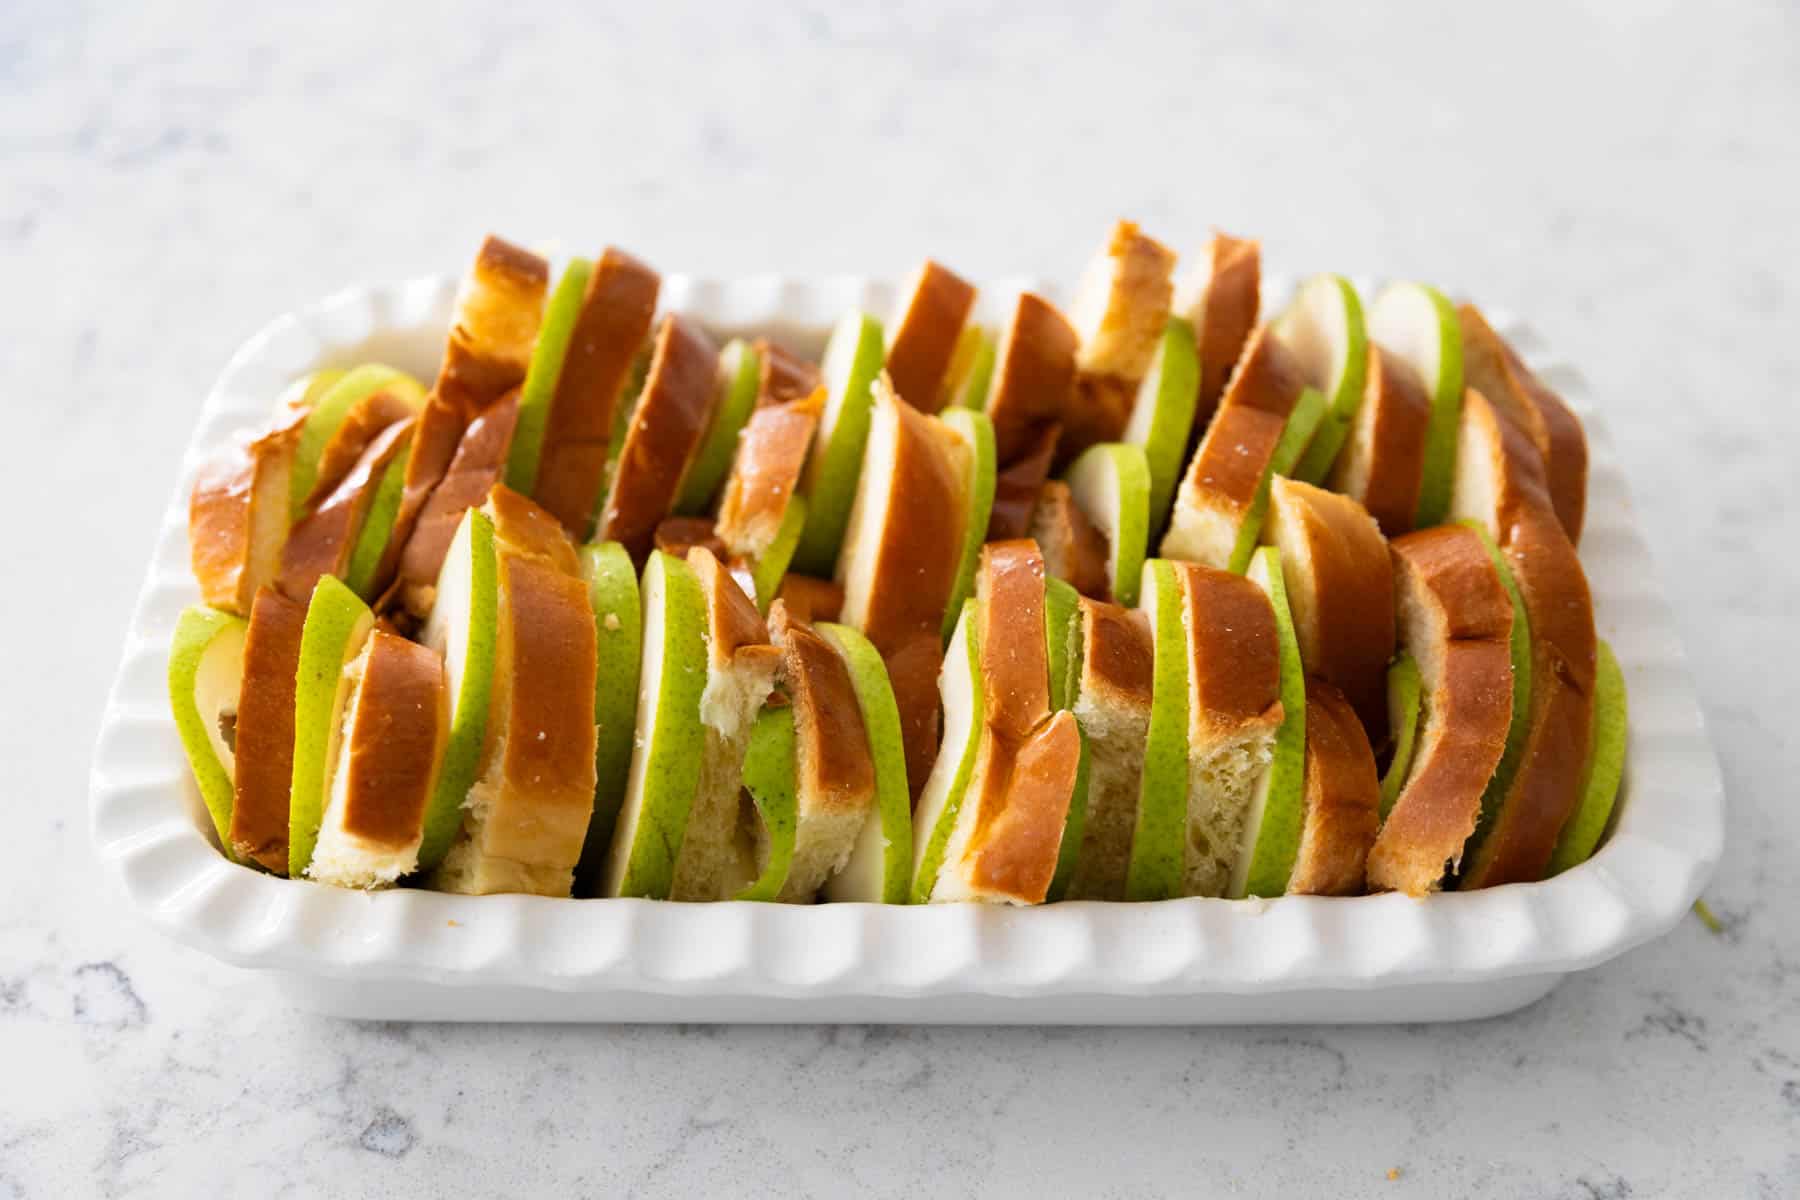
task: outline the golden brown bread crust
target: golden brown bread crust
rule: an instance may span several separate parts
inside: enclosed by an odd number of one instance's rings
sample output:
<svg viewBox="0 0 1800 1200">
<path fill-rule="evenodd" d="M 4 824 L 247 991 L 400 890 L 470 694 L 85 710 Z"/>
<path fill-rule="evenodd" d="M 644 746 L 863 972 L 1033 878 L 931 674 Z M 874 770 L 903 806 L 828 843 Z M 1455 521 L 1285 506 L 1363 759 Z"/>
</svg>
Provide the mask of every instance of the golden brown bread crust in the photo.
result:
<svg viewBox="0 0 1800 1200">
<path fill-rule="evenodd" d="M 1054 459 L 1061 432 L 1060 424 L 1044 425 L 1035 442 L 1022 451 L 1018 458 L 997 470 L 995 491 L 986 538 L 989 542 L 1027 536 L 1031 526 L 1040 491 L 1047 479 Z"/>
<path fill-rule="evenodd" d="M 579 575 L 579 561 L 574 545 L 555 517 L 533 501 L 505 486 L 495 486 L 490 492 L 483 510 L 493 522 L 496 544 L 510 552 L 543 560 L 555 570 L 570 575 Z"/>
<path fill-rule="evenodd" d="M 1340 691 L 1324 679 L 1308 678 L 1306 687 L 1305 810 L 1299 847 L 1287 890 L 1288 894 L 1355 895 L 1363 892 L 1366 860 L 1380 824 L 1380 786 L 1373 752 L 1360 720 Z"/>
<path fill-rule="evenodd" d="M 1413 532 L 1391 543 L 1403 643 L 1420 666 L 1424 692 L 1417 746 L 1410 773 L 1367 858 L 1367 883 L 1371 890 L 1398 890 L 1418 897 L 1436 889 L 1447 871 L 1456 867 L 1479 818 L 1482 794 L 1501 757 L 1511 716 L 1513 682 L 1510 661 L 1511 603 L 1477 533 L 1458 524 Z"/>
<path fill-rule="evenodd" d="M 1085 597 L 1078 601 L 1083 633 L 1083 656 L 1080 693 L 1114 706 L 1124 705 L 1147 710 L 1152 700 L 1153 674 L 1153 643 L 1144 612 Z"/>
<path fill-rule="evenodd" d="M 976 296 L 975 287 L 929 258 L 918 269 L 894 326 L 885 364 L 898 396 L 924 412 L 935 413 L 944 406 L 943 379 Z"/>
<path fill-rule="evenodd" d="M 1333 468 L 1329 486 L 1362 502 L 1388 538 L 1398 537 L 1412 529 L 1422 482 L 1426 435 L 1431 404 L 1416 373 L 1400 359 L 1385 355 L 1372 342 L 1369 346 L 1364 398 L 1353 423 L 1351 434 Z"/>
<path fill-rule="evenodd" d="M 338 485 L 291 529 L 283 552 L 279 585 L 282 592 L 295 600 L 305 601 L 323 575 L 342 576 L 372 499 L 389 465 L 410 447 L 416 422 L 410 418 L 391 424 L 372 441 L 352 469 L 339 481 Z"/>
<path fill-rule="evenodd" d="M 1279 547 L 1295 631 L 1305 669 L 1335 685 L 1350 701 L 1372 742 L 1380 743 L 1387 735 L 1386 672 L 1395 644 L 1393 581 L 1386 539 L 1367 511 L 1357 501 L 1295 480 L 1273 479 L 1265 539 Z"/>
<path fill-rule="evenodd" d="M 1108 376 L 1080 374 L 1076 380 L 1064 424 L 1064 432 L 1058 447 L 1057 466 L 1061 468 L 1074 460 L 1082 451 L 1096 444 L 1120 441 L 1128 424 L 1136 395 L 1137 383 Z"/>
<path fill-rule="evenodd" d="M 838 621 L 843 603 L 843 588 L 835 582 L 789 572 L 783 579 L 777 593 L 777 601 L 783 604 L 793 620 L 809 624 Z"/>
<path fill-rule="evenodd" d="M 304 502 L 309 509 L 331 493 L 360 459 L 374 439 L 391 424 L 417 414 L 417 406 L 400 395 L 383 389 L 364 397 L 353 405 L 322 450 L 317 466 L 314 485 Z"/>
<path fill-rule="evenodd" d="M 443 478 L 425 501 L 400 555 L 399 576 L 409 611 L 422 616 L 429 612 L 433 591 L 445 558 L 466 510 L 484 504 L 505 471 L 517 422 L 519 391 L 515 388 L 469 423 Z"/>
<path fill-rule="evenodd" d="M 1198 318 L 1196 337 L 1201 373 L 1195 423 L 1203 429 L 1217 407 L 1260 314 L 1260 242 L 1236 238 L 1215 231 L 1206 249 L 1210 264 L 1204 297 L 1192 307 Z"/>
<path fill-rule="evenodd" d="M 780 678 L 793 705 L 798 751 L 799 795 L 813 807 L 826 810 L 867 808 L 875 789 L 875 773 L 864 722 L 849 671 L 841 657 L 809 626 L 793 619 L 779 599 L 771 609 L 770 630 L 781 655 Z"/>
<path fill-rule="evenodd" d="M 1177 563 L 1176 572 L 1183 603 L 1189 653 L 1189 738 L 1196 742 L 1246 735 L 1260 728 L 1280 726 L 1284 713 L 1280 698 L 1279 644 L 1273 606 L 1267 594 L 1248 578 L 1196 563 Z"/>
<path fill-rule="evenodd" d="M 969 890 L 979 898 L 1025 904 L 1043 903 L 1053 877 L 1080 762 L 1081 746 L 1078 723 L 1071 712 L 1059 710 L 1013 746 L 993 731 L 984 733 L 977 823 L 961 868 Z"/>
<path fill-rule="evenodd" d="M 943 645 L 938 629 L 924 629 L 904 637 L 882 652 L 900 720 L 909 789 L 915 803 L 928 778 L 938 749 L 940 720 L 938 676 L 942 666 Z"/>
<path fill-rule="evenodd" d="M 779 658 L 779 652 L 770 644 L 769 629 L 758 609 L 732 575 L 708 549 L 694 546 L 687 551 L 686 560 L 699 579 L 707 607 L 708 651 L 714 671 L 721 671 L 742 658 L 765 658 L 772 663 Z"/>
<path fill-rule="evenodd" d="M 698 326 L 676 314 L 669 315 L 659 331 L 643 393 L 635 409 L 615 468 L 597 537 L 622 543 L 639 563 L 651 549 L 655 527 L 670 511 L 683 475 L 705 433 L 715 398 L 719 353 L 713 342 Z"/>
<path fill-rule="evenodd" d="M 1044 616 L 1045 569 L 1036 543 L 1026 538 L 984 545 L 975 584 L 981 621 L 979 655 L 986 699 L 984 721 L 988 727 L 1009 738 L 1018 739 L 1029 733 L 1047 715 L 1049 698 L 1048 669 Z"/>
<path fill-rule="evenodd" d="M 657 526 L 654 536 L 654 549 L 685 560 L 690 550 L 702 547 L 721 561 L 730 561 L 731 553 L 717 534 L 713 522 L 710 518 L 691 516 L 668 517 Z"/>
<path fill-rule="evenodd" d="M 256 594 L 246 638 L 235 731 L 234 801 L 229 835 L 233 851 L 278 875 L 287 875 L 296 681 L 306 607 L 267 587 Z"/>
<path fill-rule="evenodd" d="M 1085 374 L 1115 377 L 1134 384 L 1144 377 L 1172 306 L 1175 253 L 1141 231 L 1135 222 L 1119 219 L 1112 228 L 1107 243 L 1084 276 L 1071 310 L 1081 342 L 1076 365 Z"/>
<path fill-rule="evenodd" d="M 1585 515 L 1588 452 L 1584 432 L 1579 421 L 1560 396 L 1543 384 L 1473 304 L 1465 303 L 1457 308 L 1463 338 L 1465 382 L 1481 392 L 1525 432 L 1543 460 L 1550 502 L 1571 543 L 1578 544 Z"/>
<path fill-rule="evenodd" d="M 631 372 L 633 360 L 649 333 L 661 284 L 657 272 L 628 254 L 609 245 L 594 264 L 570 338 L 547 419 L 533 494 L 540 504 L 557 517 L 575 538 L 584 538 L 591 523 L 606 466 L 616 405 Z"/>
<path fill-rule="evenodd" d="M 823 377 L 818 366 L 794 354 L 770 339 L 758 339 L 754 343 L 760 362 L 759 387 L 756 403 L 758 407 L 783 404 L 808 396 L 820 386 Z"/>
<path fill-rule="evenodd" d="M 443 660 L 428 648 L 378 628 L 366 646 L 359 691 L 341 752 L 348 756 L 341 829 L 361 840 L 383 848 L 402 849 L 418 842 L 425 808 L 434 787 L 448 726 Z"/>
<path fill-rule="evenodd" d="M 1474 516 L 1488 525 L 1506 557 L 1531 625 L 1532 672 L 1528 733 L 1517 767 L 1492 827 L 1472 855 L 1461 885 L 1470 888 L 1540 879 L 1564 824 L 1580 801 L 1593 720 L 1597 641 L 1590 590 L 1578 557 L 1551 505 L 1542 461 L 1527 435 L 1477 390 L 1466 392 L 1459 455 L 1482 465 L 1493 483 L 1490 509 L 1478 512 L 1459 511 L 1470 503 L 1459 489 L 1457 515 Z"/>
<path fill-rule="evenodd" d="M 744 428 L 720 504 L 717 525 L 718 536 L 731 553 L 754 559 L 760 557 L 776 538 L 792 496 L 801 476 L 827 395 L 822 386 L 798 401 L 755 409 Z"/>
<path fill-rule="evenodd" d="M 1061 422 L 1071 406 L 1078 338 L 1072 326 L 1053 304 L 1031 292 L 1019 295 L 1011 320 L 1001 336 L 987 410 L 994 426 L 997 463 L 1009 465 L 1033 446 L 1046 425 Z"/>
<path fill-rule="evenodd" d="M 203 465 L 197 474 L 190 497 L 188 526 L 191 569 L 207 605 L 241 615 L 248 613 L 260 588 L 275 584 L 289 531 L 290 476 L 305 413 L 291 414 L 285 423 Z"/>
<path fill-rule="evenodd" d="M 1106 569 L 1109 552 L 1107 540 L 1075 502 L 1071 490 L 1064 482 L 1053 480 L 1043 484 L 1030 529 L 1031 536 L 1037 541 L 1050 574 L 1067 582 L 1084 596 L 1105 600 L 1111 593 Z"/>
</svg>

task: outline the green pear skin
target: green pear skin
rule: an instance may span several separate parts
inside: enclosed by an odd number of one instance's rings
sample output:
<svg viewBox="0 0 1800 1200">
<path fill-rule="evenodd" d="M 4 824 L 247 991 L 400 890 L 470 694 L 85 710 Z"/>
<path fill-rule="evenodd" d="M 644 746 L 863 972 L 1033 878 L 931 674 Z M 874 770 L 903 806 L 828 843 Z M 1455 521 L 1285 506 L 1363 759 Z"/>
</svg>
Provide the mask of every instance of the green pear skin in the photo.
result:
<svg viewBox="0 0 1800 1200">
<path fill-rule="evenodd" d="M 233 774 L 229 750 L 218 727 L 217 716 L 228 707 L 234 711 L 248 624 L 243 618 L 204 606 L 192 606 L 182 612 L 171 639 L 167 678 L 171 708 L 177 731 L 203 802 L 219 836 L 220 846 L 230 849 L 229 832 L 234 801 Z"/>
</svg>

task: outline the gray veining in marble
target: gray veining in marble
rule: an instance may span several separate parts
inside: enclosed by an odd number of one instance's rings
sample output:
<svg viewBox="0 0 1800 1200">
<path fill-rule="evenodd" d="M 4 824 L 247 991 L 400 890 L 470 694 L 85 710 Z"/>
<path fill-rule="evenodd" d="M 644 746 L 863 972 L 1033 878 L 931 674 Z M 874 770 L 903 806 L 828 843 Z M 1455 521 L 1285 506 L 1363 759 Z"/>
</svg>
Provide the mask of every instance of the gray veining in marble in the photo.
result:
<svg viewBox="0 0 1800 1200">
<path fill-rule="evenodd" d="M 1792 3 L 1181 6 L 762 6 L 738 15 L 667 3 L 552 13 L 524 5 L 6 2 L 0 5 L 0 397 L 10 487 L 0 612 L 0 760 L 9 764 L 0 857 L 0 1196 L 210 1195 L 227 1183 L 273 1195 L 1157 1194 L 1592 1197 L 1800 1195 L 1800 893 L 1791 865 L 1800 828 L 1795 445 L 1800 436 L 1800 11 Z M 267 317 L 354 280 L 457 269 L 481 231 L 629 246 L 669 270 L 899 271 L 928 251 L 976 276 L 1074 270 L 1118 211 L 1191 250 L 1213 225 L 1258 235 L 1280 268 L 1423 276 L 1530 315 L 1581 367 L 1607 405 L 1723 761 L 1732 815 L 1725 864 L 1709 895 L 1724 932 L 1690 922 L 1516 1015 L 1466 1027 L 1203 1031 L 431 1027 L 349 1025 L 289 1012 L 260 981 L 164 943 L 126 912 L 89 853 L 84 818 L 86 756 L 147 545 L 199 398 L 227 354 Z"/>
</svg>

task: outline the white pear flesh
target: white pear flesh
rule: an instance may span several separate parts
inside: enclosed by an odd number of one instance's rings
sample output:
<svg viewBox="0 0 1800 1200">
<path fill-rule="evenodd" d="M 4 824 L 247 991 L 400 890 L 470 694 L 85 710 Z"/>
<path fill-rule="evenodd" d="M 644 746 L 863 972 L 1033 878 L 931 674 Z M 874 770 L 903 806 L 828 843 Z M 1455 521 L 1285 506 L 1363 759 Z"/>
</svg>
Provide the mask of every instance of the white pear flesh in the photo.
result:
<svg viewBox="0 0 1800 1200">
<path fill-rule="evenodd" d="M 1320 485 L 1329 474 L 1362 401 L 1366 381 L 1368 337 L 1361 303 L 1353 285 L 1340 275 L 1317 275 L 1302 284 L 1291 304 L 1275 323 L 1274 333 L 1301 363 L 1310 385 L 1318 389 L 1326 400 L 1326 411 L 1305 452 L 1292 473 L 1297 480 Z"/>
<path fill-rule="evenodd" d="M 878 651 L 861 634 L 845 625 L 821 623 L 816 629 L 845 662 L 858 702 L 875 768 L 876 804 L 860 831 L 845 866 L 827 880 L 822 890 L 827 900 L 901 904 L 909 903 L 914 849 L 912 807 L 905 766 L 905 750 L 899 713 L 884 663 Z"/>
<path fill-rule="evenodd" d="M 968 599 L 962 606 L 939 676 L 944 728 L 939 750 L 915 809 L 912 901 L 918 904 L 929 903 L 975 765 L 984 713 L 983 686 L 980 669 L 976 602 Z"/>
<path fill-rule="evenodd" d="M 420 635 L 421 642 L 444 657 L 449 714 L 449 732 L 439 777 L 425 815 L 419 858 L 419 869 L 429 872 L 443 860 L 463 822 L 463 804 L 478 778 L 486 734 L 495 660 L 498 615 L 497 566 L 492 520 L 477 508 L 466 511 L 439 574 L 433 611 Z"/>
<path fill-rule="evenodd" d="M 334 576 L 323 576 L 312 593 L 303 630 L 295 693 L 295 746 L 289 816 L 289 878 L 302 878 L 311 862 L 325 806 L 329 765 L 334 761 L 343 727 L 343 714 L 351 683 L 346 668 L 359 654 L 375 623 L 369 607 Z"/>
<path fill-rule="evenodd" d="M 1245 818 L 1244 839 L 1235 858 L 1226 895 L 1231 898 L 1280 896 L 1286 892 L 1298 851 L 1304 821 L 1305 711 L 1305 681 L 1278 550 L 1265 546 L 1255 554 L 1247 577 L 1267 594 L 1274 610 L 1280 665 L 1280 693 L 1284 718 L 1277 732 L 1270 761 L 1255 786 Z"/>
<path fill-rule="evenodd" d="M 1377 296 L 1368 313 L 1368 335 L 1383 351 L 1404 361 L 1416 373 L 1431 400 L 1415 528 L 1425 528 L 1442 523 L 1449 511 L 1455 470 L 1457 438 L 1464 379 L 1460 322 L 1453 305 L 1438 290 L 1418 283 L 1399 283 L 1388 286 Z"/>
<path fill-rule="evenodd" d="M 1076 504 L 1108 542 L 1107 577 L 1113 601 L 1127 607 L 1136 605 L 1149 536 L 1152 478 L 1143 446 L 1126 443 L 1106 443 L 1088 448 L 1071 464 L 1065 478 Z"/>
<path fill-rule="evenodd" d="M 807 523 L 795 558 L 800 571 L 827 578 L 832 574 L 852 506 L 871 420 L 872 388 L 885 360 L 881 323 L 864 312 L 850 312 L 837 324 L 829 340 L 820 369 L 828 395 L 815 434 L 814 446 L 801 484 L 808 501 Z"/>
<path fill-rule="evenodd" d="M 230 847 L 229 831 L 234 798 L 235 756 L 223 732 L 223 720 L 237 711 L 248 623 L 241 617 L 197 605 L 182 612 L 172 636 L 168 667 L 169 697 L 177 731 L 201 797 L 222 846 Z"/>
</svg>

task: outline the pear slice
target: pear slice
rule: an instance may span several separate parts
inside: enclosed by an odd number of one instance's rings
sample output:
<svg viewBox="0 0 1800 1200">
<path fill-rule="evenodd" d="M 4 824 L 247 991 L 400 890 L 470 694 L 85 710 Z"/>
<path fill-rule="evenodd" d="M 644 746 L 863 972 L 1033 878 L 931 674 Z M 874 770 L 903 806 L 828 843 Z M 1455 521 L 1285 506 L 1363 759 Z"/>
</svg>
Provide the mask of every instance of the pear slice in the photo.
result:
<svg viewBox="0 0 1800 1200">
<path fill-rule="evenodd" d="M 1462 335 L 1457 310 L 1438 290 L 1419 283 L 1396 283 L 1379 293 L 1368 313 L 1368 336 L 1386 352 L 1401 360 L 1417 374 L 1431 400 L 1415 528 L 1426 528 L 1443 522 L 1449 511 L 1456 465 L 1459 416 L 1464 386 Z"/>
<path fill-rule="evenodd" d="M 1045 629 L 1049 684 L 1049 706 L 1051 711 L 1074 710 L 1079 690 L 1082 662 L 1080 596 L 1068 582 L 1050 575 L 1045 581 Z M 1078 726 L 1082 739 L 1082 755 L 1059 849 L 1056 870 L 1046 896 L 1047 902 L 1062 899 L 1067 893 L 1083 842 L 1087 815 L 1088 750 L 1085 730 Z"/>
<path fill-rule="evenodd" d="M 1315 389 L 1308 387 L 1301 392 L 1258 484 L 1246 517 L 1239 527 L 1237 538 L 1227 569 L 1240 575 L 1247 571 L 1261 535 L 1269 507 L 1272 482 L 1275 477 L 1288 475 L 1318 428 L 1326 410 L 1324 396 Z"/>
<path fill-rule="evenodd" d="M 233 809 L 234 747 L 225 730 L 236 718 L 248 622 L 238 616 L 196 605 L 183 611 L 172 636 L 168 665 L 168 688 L 175 725 L 203 802 L 223 846 L 230 848 L 229 834 Z"/>
<path fill-rule="evenodd" d="M 972 323 L 965 326 L 960 336 L 945 375 L 943 407 L 964 407 L 977 410 L 985 409 L 997 359 L 998 343 L 991 331 Z"/>
<path fill-rule="evenodd" d="M 913 827 L 912 903 L 928 903 L 944 861 L 945 852 L 974 769 L 984 717 L 984 703 L 975 600 L 964 601 L 944 658 L 940 681 L 943 716 L 943 734 L 938 753 L 915 808 Z"/>
<path fill-rule="evenodd" d="M 631 767 L 642 647 L 642 614 L 637 577 L 627 551 L 615 542 L 586 545 L 580 549 L 581 569 L 588 586 L 596 627 L 597 661 L 595 704 L 596 744 L 596 788 L 593 813 L 577 873 L 581 893 L 588 894 L 597 883 L 614 830 Z"/>
<path fill-rule="evenodd" d="M 356 410 L 373 396 L 384 392 L 398 399 L 415 414 L 423 408 L 426 390 L 417 379 L 396 368 L 378 363 L 369 363 L 350 368 L 306 406 L 290 478 L 290 520 L 300 518 L 318 479 L 321 460 L 335 435 Z"/>
<path fill-rule="evenodd" d="M 1509 645 L 1513 681 L 1512 714 L 1501 759 L 1483 792 L 1480 819 L 1464 853 L 1470 853 L 1482 842 L 1491 828 L 1518 768 L 1530 727 L 1532 668 L 1533 655 L 1530 620 L 1522 595 L 1507 560 L 1480 521 L 1466 517 L 1459 522 L 1475 531 L 1511 602 L 1513 617 Z"/>
<path fill-rule="evenodd" d="M 504 476 L 506 486 L 524 495 L 533 495 L 547 426 L 558 383 L 593 271 L 593 261 L 577 256 L 569 261 L 549 298 L 519 396 L 517 421 Z"/>
<path fill-rule="evenodd" d="M 1185 318 L 1172 317 L 1168 321 L 1138 392 L 1121 441 L 1143 447 L 1149 474 L 1148 529 L 1155 534 L 1166 524 L 1183 463 L 1200 389 L 1200 365 L 1194 328 Z"/>
<path fill-rule="evenodd" d="M 1306 738 L 1306 684 L 1288 602 L 1279 550 L 1265 546 L 1256 552 L 1247 577 L 1266 593 L 1274 611 L 1280 658 L 1280 699 L 1283 713 L 1269 764 L 1255 787 L 1244 821 L 1244 840 L 1237 855 L 1226 894 L 1232 898 L 1277 896 L 1285 893 L 1298 853 L 1305 812 L 1304 775 Z"/>
<path fill-rule="evenodd" d="M 787 571 L 805 527 L 807 508 L 804 497 L 797 492 L 825 397 L 824 388 L 815 388 L 809 395 L 755 409 L 744 426 L 720 503 L 714 531 L 730 556 L 750 564 L 758 607 L 766 614 Z"/>
<path fill-rule="evenodd" d="M 956 408 L 943 413 L 942 422 L 959 435 L 968 449 L 962 528 L 963 532 L 961 552 L 953 584 L 948 597 L 943 624 L 943 637 L 948 640 L 953 624 L 950 614 L 959 612 L 962 601 L 973 593 L 975 571 L 993 507 L 997 477 L 995 437 L 992 423 L 985 414 L 966 408 Z"/>
<path fill-rule="evenodd" d="M 874 766 L 876 794 L 875 810 L 864 823 L 846 864 L 824 884 L 823 893 L 828 900 L 900 904 L 909 903 L 914 849 L 912 807 L 906 772 L 906 758 L 899 713 L 884 662 L 872 643 L 848 626 L 825 622 L 816 629 L 845 662 L 863 721 Z"/>
<path fill-rule="evenodd" d="M 1143 446 L 1126 443 L 1105 443 L 1088 448 L 1070 467 L 1065 478 L 1076 504 L 1105 538 L 1108 544 L 1107 581 L 1112 598 L 1123 606 L 1135 605 L 1147 546 L 1152 487 L 1152 478 Z"/>
<path fill-rule="evenodd" d="M 1385 820 L 1406 782 L 1414 754 L 1422 704 L 1422 680 L 1417 661 L 1409 654 L 1401 653 L 1391 665 L 1387 677 L 1388 724 L 1393 746 L 1388 768 L 1381 781 L 1381 817 Z"/>
<path fill-rule="evenodd" d="M 345 570 L 344 582 L 357 594 L 373 602 L 382 583 L 383 566 L 391 561 L 390 548 L 403 495 L 406 461 L 411 439 L 407 437 L 402 439 L 388 463 L 382 468 L 362 519 Z"/>
<path fill-rule="evenodd" d="M 708 427 L 685 474 L 673 509 L 678 516 L 705 513 L 731 469 L 741 436 L 756 404 L 761 379 L 760 362 L 754 347 L 740 339 L 732 339 L 721 349 L 715 399 Z"/>
<path fill-rule="evenodd" d="M 1590 858 L 1611 818 L 1622 779 L 1627 739 L 1628 698 L 1621 667 L 1609 644 L 1602 640 L 1597 643 L 1594 728 L 1579 807 L 1562 831 L 1546 872 L 1548 878 Z"/>
<path fill-rule="evenodd" d="M 830 336 L 821 365 L 827 399 L 821 413 L 802 487 L 808 501 L 808 521 L 794 562 L 803 573 L 830 576 L 845 535 L 870 430 L 872 403 L 871 389 L 882 370 L 884 350 L 881 323 L 864 312 L 850 312 L 841 319 Z"/>
<path fill-rule="evenodd" d="M 462 824 L 464 802 L 478 777 L 486 734 L 494 668 L 497 618 L 497 572 L 493 522 L 482 510 L 466 509 L 437 578 L 435 603 L 420 636 L 421 642 L 444 657 L 449 711 L 446 748 L 436 785 L 423 820 L 418 867 L 428 872 L 440 864 Z"/>
<path fill-rule="evenodd" d="M 1292 473 L 1295 479 L 1320 485 L 1328 476 L 1361 405 L 1365 389 L 1368 353 L 1368 337 L 1360 299 L 1350 281 L 1338 275 L 1324 274 L 1305 280 L 1285 312 L 1274 322 L 1274 332 L 1300 361 L 1310 385 L 1320 391 L 1326 399 L 1326 411 L 1312 440 Z"/>
<path fill-rule="evenodd" d="M 358 657 L 375 624 L 371 610 L 355 593 L 332 576 L 323 576 L 313 590 L 308 607 L 296 677 L 293 772 L 289 811 L 288 876 L 302 878 L 312 860 L 326 801 L 331 769 L 343 730 L 343 712 L 352 686 L 346 667 Z"/>
<path fill-rule="evenodd" d="M 1149 725 L 1144 752 L 1136 819 L 1125 883 L 1126 900 L 1168 899 L 1183 894 L 1188 798 L 1189 663 L 1176 564 L 1154 558 L 1143 565 L 1139 605 L 1148 620 L 1153 648 L 1153 678 Z"/>
<path fill-rule="evenodd" d="M 775 535 L 760 557 L 755 560 L 751 573 L 755 601 L 765 616 L 779 592 L 803 533 L 807 517 L 808 506 L 804 496 L 794 495 L 789 500 Z"/>
<path fill-rule="evenodd" d="M 402 490 L 416 423 L 411 417 L 389 425 L 371 443 L 341 481 L 290 530 L 282 554 L 279 588 L 293 599 L 306 601 L 320 577 L 329 575 L 347 581 L 353 573 L 368 592 L 394 534 L 399 500 L 394 491 Z M 390 488 L 389 475 L 398 464 L 401 479 Z"/>
<path fill-rule="evenodd" d="M 974 286 L 929 258 L 914 273 L 891 324 L 892 335 L 886 350 L 886 367 L 898 395 L 916 408 L 933 414 L 944 406 L 946 374 L 961 343 L 961 334 L 977 296 Z"/>
<path fill-rule="evenodd" d="M 344 369 L 328 368 L 312 372 L 293 381 L 277 401 L 276 410 L 278 414 L 304 413 L 310 411 L 326 393 L 348 373 Z"/>
<path fill-rule="evenodd" d="M 760 821 L 759 839 L 762 866 L 755 880 L 735 894 L 734 899 L 750 901 L 775 901 L 783 890 L 794 859 L 798 819 L 797 790 L 795 770 L 796 740 L 794 713 L 790 706 L 769 707 L 759 713 L 751 731 L 743 765 L 743 787 L 750 795 Z"/>
</svg>

